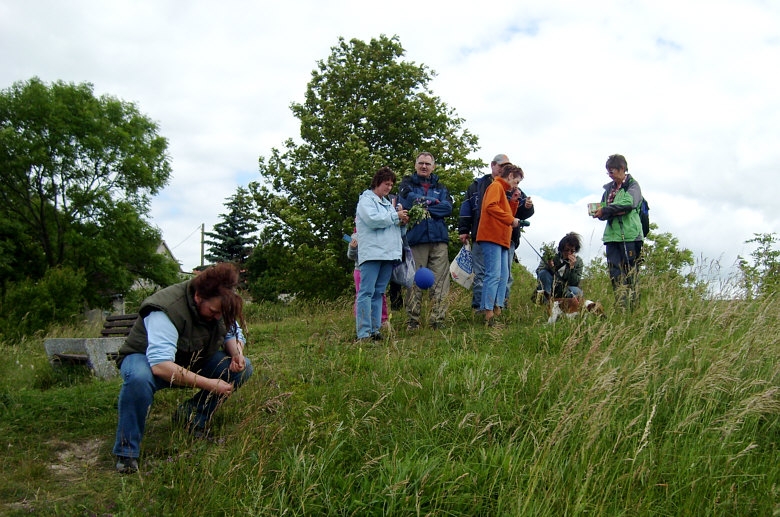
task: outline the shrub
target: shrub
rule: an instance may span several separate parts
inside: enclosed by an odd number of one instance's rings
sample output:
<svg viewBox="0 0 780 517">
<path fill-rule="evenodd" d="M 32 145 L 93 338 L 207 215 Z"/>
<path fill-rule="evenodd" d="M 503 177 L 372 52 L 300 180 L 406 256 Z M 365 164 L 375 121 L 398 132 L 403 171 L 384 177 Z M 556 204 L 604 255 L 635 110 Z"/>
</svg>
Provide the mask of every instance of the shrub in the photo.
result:
<svg viewBox="0 0 780 517">
<path fill-rule="evenodd" d="M 0 332 L 7 336 L 16 336 L 44 330 L 54 323 L 62 323 L 83 311 L 87 281 L 83 272 L 66 267 L 48 269 L 43 278 L 37 280 L 27 279 L 8 285 L 5 295 L 0 303 Z"/>
</svg>

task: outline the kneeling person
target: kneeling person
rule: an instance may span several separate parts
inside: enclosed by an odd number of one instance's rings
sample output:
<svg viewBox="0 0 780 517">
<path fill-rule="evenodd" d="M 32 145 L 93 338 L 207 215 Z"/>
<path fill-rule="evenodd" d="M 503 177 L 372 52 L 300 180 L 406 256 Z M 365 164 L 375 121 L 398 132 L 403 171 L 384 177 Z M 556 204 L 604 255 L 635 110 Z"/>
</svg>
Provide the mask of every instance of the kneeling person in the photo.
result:
<svg viewBox="0 0 780 517">
<path fill-rule="evenodd" d="M 117 470 L 123 474 L 138 470 L 137 459 L 148 413 L 156 391 L 174 386 L 197 387 L 201 390 L 181 405 L 174 416 L 194 435 L 205 435 L 208 422 L 220 403 L 252 375 L 252 366 L 243 353 L 245 340 L 237 319 L 243 322 L 242 299 L 234 290 L 238 283 L 238 272 L 233 265 L 225 263 L 210 267 L 191 280 L 168 287 L 152 295 L 141 304 L 137 321 L 119 351 L 118 363 L 123 381 L 118 403 L 118 425 L 113 453 L 118 457 Z"/>
<path fill-rule="evenodd" d="M 539 288 L 544 291 L 545 302 L 553 298 L 582 298 L 583 293 L 579 285 L 583 270 L 583 260 L 576 255 L 581 247 L 581 239 L 577 233 L 570 232 L 560 240 L 556 256 L 551 260 L 542 260 L 536 270 Z"/>
</svg>

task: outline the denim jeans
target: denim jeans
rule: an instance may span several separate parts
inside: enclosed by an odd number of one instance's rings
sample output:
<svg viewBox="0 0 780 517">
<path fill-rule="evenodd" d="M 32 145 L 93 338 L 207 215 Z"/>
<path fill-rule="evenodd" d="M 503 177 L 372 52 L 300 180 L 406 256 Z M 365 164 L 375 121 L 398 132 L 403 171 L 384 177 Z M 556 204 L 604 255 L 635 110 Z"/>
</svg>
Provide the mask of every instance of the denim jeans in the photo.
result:
<svg viewBox="0 0 780 517">
<path fill-rule="evenodd" d="M 361 276 L 360 269 L 354 269 L 353 273 L 353 277 L 355 284 L 355 300 L 353 309 L 353 313 L 356 317 L 357 313 L 357 298 L 359 291 Z M 381 322 L 384 323 L 388 318 L 387 296 L 383 293 L 382 309 Z"/>
<path fill-rule="evenodd" d="M 583 291 L 579 287 L 573 286 L 565 286 L 557 281 L 553 290 L 553 274 L 546 269 L 542 269 L 537 275 L 538 280 L 542 287 L 542 289 L 552 297 L 559 298 L 563 297 L 566 298 L 581 298 L 583 295 Z"/>
<path fill-rule="evenodd" d="M 147 416 L 155 394 L 158 390 L 178 386 L 172 385 L 170 381 L 154 375 L 148 362 L 145 354 L 137 353 L 126 356 L 122 362 L 120 371 L 123 381 L 119 396 L 118 407 L 119 417 L 113 453 L 118 456 L 138 458 Z M 253 369 L 247 357 L 244 371 L 235 373 L 229 371 L 230 357 L 221 350 L 211 356 L 196 362 L 190 370 L 210 379 L 219 378 L 233 384 L 236 389 L 252 376 Z M 184 404 L 194 409 L 192 426 L 205 427 L 221 401 L 219 397 L 205 390 L 200 390 Z"/>
<path fill-rule="evenodd" d="M 360 286 L 357 296 L 356 332 L 359 339 L 369 337 L 379 332 L 381 324 L 382 302 L 393 268 L 393 262 L 389 260 L 368 260 L 359 265 L 361 278 Z"/>
<path fill-rule="evenodd" d="M 482 288 L 482 299 L 480 307 L 481 310 L 493 310 L 495 306 L 503 307 L 505 301 L 504 296 L 506 292 L 506 285 L 508 274 L 506 267 L 508 263 L 508 256 L 509 250 L 497 244 L 486 241 L 482 241 L 481 245 L 484 256 L 485 272 L 484 280 Z"/>
<path fill-rule="evenodd" d="M 505 302 L 508 303 L 511 287 L 513 283 L 513 278 L 511 270 L 513 263 L 515 259 L 515 253 L 516 249 L 514 244 L 512 241 L 509 248 L 507 258 L 508 259 L 507 270 L 508 275 L 506 289 Z"/>
<path fill-rule="evenodd" d="M 475 241 L 472 244 L 472 264 L 474 275 L 472 286 L 472 309 L 479 309 L 482 304 L 482 291 L 485 273 L 485 263 L 484 256 L 481 244 Z"/>
</svg>

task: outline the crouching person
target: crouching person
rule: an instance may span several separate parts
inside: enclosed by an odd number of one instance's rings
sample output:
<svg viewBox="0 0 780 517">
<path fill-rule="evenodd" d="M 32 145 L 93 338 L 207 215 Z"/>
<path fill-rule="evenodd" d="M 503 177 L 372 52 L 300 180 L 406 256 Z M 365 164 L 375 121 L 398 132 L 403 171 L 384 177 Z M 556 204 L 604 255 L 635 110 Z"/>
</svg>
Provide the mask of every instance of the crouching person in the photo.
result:
<svg viewBox="0 0 780 517">
<path fill-rule="evenodd" d="M 252 366 L 243 353 L 245 341 L 239 322 L 243 323 L 242 300 L 235 290 L 238 283 L 238 272 L 233 265 L 225 263 L 210 267 L 191 280 L 165 288 L 143 301 L 139 310 L 139 317 L 119 352 L 118 362 L 123 382 L 118 401 L 118 424 L 113 452 L 117 457 L 116 469 L 121 473 L 135 472 L 147 416 L 157 390 L 176 386 L 200 388 L 197 393 L 178 407 L 173 419 L 195 436 L 205 436 L 209 422 L 215 410 L 231 393 L 252 375 Z"/>
<path fill-rule="evenodd" d="M 542 260 L 536 270 L 539 286 L 539 290 L 543 290 L 545 302 L 549 302 L 553 298 L 577 298 L 579 302 L 583 297 L 583 292 L 579 285 L 583 270 L 583 261 L 577 255 L 581 248 L 581 239 L 577 233 L 571 232 L 563 237 L 559 243 L 557 252 L 554 258 L 546 261 Z"/>
</svg>

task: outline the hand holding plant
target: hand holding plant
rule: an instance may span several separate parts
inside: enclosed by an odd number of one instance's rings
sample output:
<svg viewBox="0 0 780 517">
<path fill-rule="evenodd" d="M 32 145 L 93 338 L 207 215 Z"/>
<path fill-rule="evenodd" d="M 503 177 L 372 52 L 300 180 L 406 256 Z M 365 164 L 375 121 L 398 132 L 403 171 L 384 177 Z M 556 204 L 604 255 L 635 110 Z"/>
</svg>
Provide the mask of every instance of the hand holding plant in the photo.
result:
<svg viewBox="0 0 780 517">
<path fill-rule="evenodd" d="M 421 221 L 430 217 L 430 214 L 427 209 L 424 205 L 424 202 L 420 203 L 416 203 L 412 206 L 408 212 L 409 221 L 408 222 L 408 228 L 411 228 L 415 225 Z"/>
<path fill-rule="evenodd" d="M 543 259 L 544 262 L 548 263 L 554 260 L 557 254 L 557 252 L 554 241 L 547 243 L 543 243 L 540 248 Z"/>
</svg>

